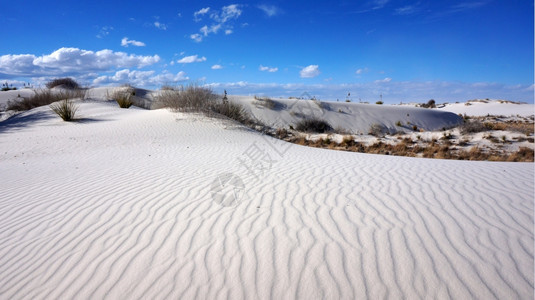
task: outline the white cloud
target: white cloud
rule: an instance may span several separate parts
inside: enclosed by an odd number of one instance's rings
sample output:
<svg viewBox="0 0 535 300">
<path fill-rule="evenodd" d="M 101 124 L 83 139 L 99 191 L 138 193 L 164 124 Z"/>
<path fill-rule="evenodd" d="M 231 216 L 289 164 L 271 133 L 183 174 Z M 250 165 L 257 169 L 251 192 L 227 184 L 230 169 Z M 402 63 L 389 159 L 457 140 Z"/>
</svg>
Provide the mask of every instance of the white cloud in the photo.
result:
<svg viewBox="0 0 535 300">
<path fill-rule="evenodd" d="M 191 33 L 190 38 L 196 42 L 201 42 L 203 38 L 204 37 L 200 34 L 196 33 L 197 34 L 192 34 Z"/>
<path fill-rule="evenodd" d="M 199 58 L 198 55 L 190 55 L 192 56 L 188 56 L 181 58 L 183 59 L 178 60 L 177 63 L 188 63 L 201 62 L 206 61 L 206 57 L 203 57 L 205 56 Z"/>
<path fill-rule="evenodd" d="M 130 40 L 126 37 L 124 37 L 121 41 L 121 46 L 125 47 L 129 47 L 127 46 L 131 45 L 140 47 L 145 46 L 145 43 L 139 41 L 131 40 Z"/>
<path fill-rule="evenodd" d="M 230 20 L 235 19 L 236 19 L 241 15 L 242 11 L 239 7 L 238 3 L 222 7 L 222 9 L 220 13 L 219 12 L 215 12 L 210 15 L 210 19 L 211 18 L 215 21 L 221 23 L 225 23 Z"/>
<path fill-rule="evenodd" d="M 208 36 L 209 33 L 212 33 L 217 34 L 217 33 L 221 28 L 222 25 L 221 24 L 217 24 L 209 27 L 205 25 L 200 30 L 201 34 L 202 32 L 204 36 Z"/>
<path fill-rule="evenodd" d="M 388 83 L 392 81 L 392 78 L 386 77 L 386 78 L 379 80 L 373 81 L 376 83 Z"/>
<path fill-rule="evenodd" d="M 99 32 L 96 36 L 97 38 L 101 39 L 109 35 L 110 31 L 112 31 L 114 28 L 111 26 L 105 26 L 101 28 Z"/>
<path fill-rule="evenodd" d="M 240 8 L 240 5 L 236 4 L 226 6 L 222 7 L 221 11 L 218 11 L 210 10 L 210 8 L 204 8 L 194 13 L 195 20 L 198 21 L 202 20 L 198 17 L 206 14 L 211 11 L 210 18 L 216 23 L 209 25 L 205 25 L 199 29 L 199 33 L 190 34 L 190 38 L 196 42 L 201 42 L 205 36 L 206 37 L 210 34 L 216 34 L 220 31 L 223 30 L 226 35 L 233 34 L 233 26 L 228 23 L 232 20 L 237 19 L 241 15 L 242 11 Z"/>
<path fill-rule="evenodd" d="M 177 82 L 189 80 L 189 77 L 187 77 L 185 72 L 181 71 L 176 74 L 169 73 L 168 71 L 165 71 L 160 74 L 155 75 L 155 71 L 142 71 L 134 70 L 124 69 L 116 72 L 112 75 L 105 75 L 97 77 L 93 80 L 93 84 L 98 85 L 114 84 L 123 83 L 128 83 L 134 86 L 155 86 L 160 85 L 167 84 L 171 82 Z"/>
<path fill-rule="evenodd" d="M 355 73 L 358 75 L 360 75 L 364 73 L 368 72 L 368 68 L 367 67 L 365 68 L 361 68 L 357 69 Z"/>
<path fill-rule="evenodd" d="M 264 66 L 260 65 L 259 68 L 260 71 L 275 72 L 279 71 L 278 70 L 278 69 L 276 66 L 275 68 L 271 67 Z"/>
<path fill-rule="evenodd" d="M 95 51 L 86 50 L 75 48 L 61 48 L 49 54 L 38 56 L 32 54 L 12 55 L 11 54 L 0 56 L 0 75 L 17 76 L 46 76 L 73 75 L 91 72 L 96 72 L 109 71 L 118 68 L 129 68 L 133 67 L 140 68 L 157 63 L 160 59 L 159 55 L 149 56 L 141 56 L 129 54 L 122 52 L 116 52 L 107 49 L 94 52 Z"/>
<path fill-rule="evenodd" d="M 268 17 L 272 17 L 275 16 L 280 13 L 280 9 L 275 6 L 271 5 L 259 5 L 258 8 L 262 10 Z"/>
<path fill-rule="evenodd" d="M 197 23 L 198 22 L 202 19 L 199 17 L 201 17 L 206 14 L 210 11 L 210 7 L 205 7 L 207 8 L 203 8 L 198 11 L 194 12 L 194 19 Z"/>
<path fill-rule="evenodd" d="M 373 0 L 372 3 L 373 7 L 371 8 L 374 10 L 383 8 L 389 1 L 390 0 Z"/>
<path fill-rule="evenodd" d="M 211 67 L 211 69 L 216 70 L 223 69 L 223 66 L 222 66 L 218 64 L 214 65 Z"/>
<path fill-rule="evenodd" d="M 395 9 L 394 15 L 409 15 L 414 13 L 417 11 L 417 7 L 412 5 L 408 5 L 403 7 L 402 7 Z"/>
<path fill-rule="evenodd" d="M 159 22 L 160 21 L 156 21 L 153 23 L 156 28 L 163 30 L 167 30 L 167 25 L 164 24 Z"/>
<path fill-rule="evenodd" d="M 320 73 L 319 66 L 317 65 L 309 65 L 301 70 L 300 73 L 300 77 L 303 78 L 312 78 L 318 76 Z"/>
</svg>

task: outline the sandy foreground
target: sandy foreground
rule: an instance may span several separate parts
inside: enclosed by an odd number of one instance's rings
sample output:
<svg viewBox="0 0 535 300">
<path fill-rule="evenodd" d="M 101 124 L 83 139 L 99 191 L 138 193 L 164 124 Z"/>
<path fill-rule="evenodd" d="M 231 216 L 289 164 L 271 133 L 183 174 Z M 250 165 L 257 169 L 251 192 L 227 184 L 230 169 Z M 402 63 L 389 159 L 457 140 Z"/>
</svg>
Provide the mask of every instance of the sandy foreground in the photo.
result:
<svg viewBox="0 0 535 300">
<path fill-rule="evenodd" d="M 11 118 L 0 126 L 0 299 L 187 299 L 194 298 L 267 299 L 316 298 L 343 299 L 384 298 L 401 299 L 532 299 L 534 291 L 534 163 L 479 162 L 397 157 L 325 150 L 285 143 L 223 119 L 210 119 L 200 115 L 175 113 L 166 110 L 120 109 L 113 102 L 87 101 L 80 103 L 80 121 L 64 123 L 45 106 Z"/>
</svg>

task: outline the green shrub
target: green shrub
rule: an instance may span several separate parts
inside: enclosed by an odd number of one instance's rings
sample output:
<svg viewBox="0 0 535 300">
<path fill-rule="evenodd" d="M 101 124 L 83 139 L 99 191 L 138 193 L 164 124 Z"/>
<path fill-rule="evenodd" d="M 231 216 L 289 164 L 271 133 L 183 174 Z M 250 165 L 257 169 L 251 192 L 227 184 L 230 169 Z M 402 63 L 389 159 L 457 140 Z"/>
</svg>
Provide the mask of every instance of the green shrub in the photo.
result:
<svg viewBox="0 0 535 300">
<path fill-rule="evenodd" d="M 385 103 L 382 101 L 377 101 L 376 104 L 379 105 L 381 105 Z"/>
<path fill-rule="evenodd" d="M 50 107 L 53 111 L 65 121 L 70 121 L 74 120 L 75 114 L 78 108 L 78 106 L 74 104 L 75 103 L 71 101 L 73 100 L 65 99 L 64 100 L 51 104 Z"/>
</svg>

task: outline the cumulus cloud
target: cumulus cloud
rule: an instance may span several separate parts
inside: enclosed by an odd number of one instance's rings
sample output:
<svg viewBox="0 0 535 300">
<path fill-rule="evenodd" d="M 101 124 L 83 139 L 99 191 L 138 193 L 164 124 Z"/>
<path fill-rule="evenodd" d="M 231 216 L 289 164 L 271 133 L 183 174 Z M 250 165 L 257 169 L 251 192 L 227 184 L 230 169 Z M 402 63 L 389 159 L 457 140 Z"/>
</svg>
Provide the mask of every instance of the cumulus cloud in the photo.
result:
<svg viewBox="0 0 535 300">
<path fill-rule="evenodd" d="M 265 16 L 272 17 L 277 15 L 280 13 L 280 9 L 278 7 L 271 5 L 258 5 L 260 6 L 256 6 L 260 9 L 267 15 Z"/>
<path fill-rule="evenodd" d="M 210 7 L 205 7 L 207 8 L 203 8 L 198 11 L 194 12 L 194 20 L 197 22 L 201 21 L 201 17 L 206 14 L 210 11 Z"/>
<path fill-rule="evenodd" d="M 303 78 L 312 78 L 318 76 L 320 73 L 319 66 L 317 65 L 309 65 L 301 70 L 300 73 L 300 77 Z"/>
<path fill-rule="evenodd" d="M 118 68 L 140 68 L 157 63 L 160 59 L 159 55 L 149 56 L 141 56 L 129 54 L 122 52 L 116 52 L 107 49 L 94 52 L 95 51 L 86 50 L 75 48 L 61 48 L 49 54 L 38 56 L 31 54 L 6 55 L 0 56 L 0 75 L 11 76 L 27 76 L 31 77 L 38 76 L 76 75 L 91 72 L 97 72 L 108 71 Z"/>
<path fill-rule="evenodd" d="M 274 67 L 269 67 L 260 65 L 259 68 L 260 71 L 275 72 L 279 71 L 277 67 L 272 68 Z"/>
<path fill-rule="evenodd" d="M 93 80 L 93 84 L 98 85 L 115 84 L 124 83 L 128 83 L 135 86 L 156 86 L 170 83 L 171 82 L 177 82 L 186 81 L 190 79 L 187 77 L 185 72 L 181 71 L 175 74 L 165 71 L 160 74 L 155 74 L 155 71 L 142 71 L 136 70 L 124 69 L 116 72 L 112 75 L 106 75 L 100 76 Z"/>
<path fill-rule="evenodd" d="M 128 37 L 124 37 L 121 41 L 121 46 L 126 47 L 128 47 L 130 45 L 141 47 L 145 46 L 145 43 L 139 41 L 133 40 L 129 40 Z"/>
<path fill-rule="evenodd" d="M 200 10 L 194 13 L 194 17 L 197 22 L 201 20 L 200 16 L 202 16 L 211 12 L 209 15 L 210 19 L 216 23 L 209 25 L 205 25 L 199 29 L 199 33 L 190 34 L 190 38 L 196 42 L 200 42 L 206 37 L 210 34 L 216 34 L 220 31 L 223 30 L 226 35 L 233 34 L 233 26 L 229 22 L 236 19 L 242 14 L 242 10 L 240 9 L 240 5 L 236 4 L 231 4 L 233 5 L 224 6 L 220 11 L 212 10 L 208 7 Z"/>
<path fill-rule="evenodd" d="M 222 66 L 218 64 L 214 65 L 211 67 L 211 69 L 216 70 L 223 69 L 223 66 Z"/>
<path fill-rule="evenodd" d="M 206 61 L 206 57 L 198 57 L 198 55 L 193 55 L 189 56 L 186 56 L 176 62 L 181 63 L 188 63 L 201 62 Z"/>
</svg>

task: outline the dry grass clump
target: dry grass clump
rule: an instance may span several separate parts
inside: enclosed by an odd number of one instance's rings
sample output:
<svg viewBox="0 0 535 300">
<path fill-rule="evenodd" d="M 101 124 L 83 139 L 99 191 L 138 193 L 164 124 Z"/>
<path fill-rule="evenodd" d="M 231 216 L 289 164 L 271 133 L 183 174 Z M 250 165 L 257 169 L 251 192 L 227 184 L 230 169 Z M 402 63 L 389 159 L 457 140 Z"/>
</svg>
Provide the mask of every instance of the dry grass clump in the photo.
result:
<svg viewBox="0 0 535 300">
<path fill-rule="evenodd" d="M 78 110 L 78 106 L 73 103 L 72 100 L 66 99 L 62 100 L 62 101 L 51 104 L 50 107 L 53 111 L 65 121 L 70 121 L 74 120 L 75 115 L 77 110 Z"/>
<path fill-rule="evenodd" d="M 332 126 L 326 121 L 322 119 L 315 117 L 309 117 L 311 118 L 306 118 L 301 120 L 298 122 L 293 126 L 297 131 L 306 132 L 322 133 L 327 132 L 333 130 Z"/>
<path fill-rule="evenodd" d="M 476 133 L 485 131 L 489 130 L 485 124 L 479 120 L 475 119 L 471 119 L 473 120 L 467 120 L 460 128 L 461 133 L 464 134 Z"/>
<path fill-rule="evenodd" d="M 367 132 L 371 135 L 378 137 L 382 136 L 389 131 L 388 130 L 384 125 L 383 125 L 375 123 L 371 125 L 369 131 Z"/>
<path fill-rule="evenodd" d="M 165 107 L 169 108 L 174 111 L 185 112 L 208 112 L 213 105 L 217 97 L 217 95 L 209 88 L 200 86 L 193 84 L 182 86 L 175 88 L 162 90 L 160 95 L 157 97 L 157 101 L 161 103 Z"/>
<path fill-rule="evenodd" d="M 59 78 L 51 80 L 47 84 L 46 82 L 46 87 L 50 89 L 54 88 L 55 87 L 59 87 L 67 89 L 78 89 L 81 87 L 80 86 L 74 79 L 70 78 Z"/>
<path fill-rule="evenodd" d="M 131 97 L 135 95 L 135 91 L 133 88 L 129 87 L 125 90 L 117 90 L 111 95 L 112 99 L 116 101 L 120 108 L 128 108 L 133 105 L 133 100 L 132 102 Z"/>
<path fill-rule="evenodd" d="M 213 104 L 210 109 L 211 111 L 216 113 L 227 117 L 234 120 L 246 125 L 253 125 L 254 123 L 250 118 L 247 112 L 242 105 L 227 101 Z"/>
<path fill-rule="evenodd" d="M 507 157 L 507 161 L 514 162 L 534 162 L 534 150 L 530 148 L 524 147 L 520 147 L 518 151 L 513 153 Z"/>
<path fill-rule="evenodd" d="M 13 101 L 9 101 L 7 105 L 8 110 L 22 111 L 26 111 L 38 107 L 48 105 L 57 101 L 67 99 L 82 98 L 84 93 L 82 90 L 70 90 L 52 91 L 48 89 L 41 90 L 35 90 L 35 94 L 29 97 L 22 97 L 21 99 Z"/>
</svg>

